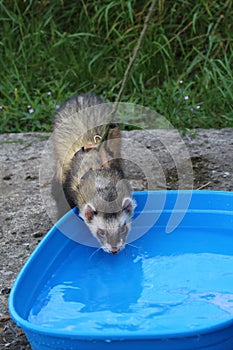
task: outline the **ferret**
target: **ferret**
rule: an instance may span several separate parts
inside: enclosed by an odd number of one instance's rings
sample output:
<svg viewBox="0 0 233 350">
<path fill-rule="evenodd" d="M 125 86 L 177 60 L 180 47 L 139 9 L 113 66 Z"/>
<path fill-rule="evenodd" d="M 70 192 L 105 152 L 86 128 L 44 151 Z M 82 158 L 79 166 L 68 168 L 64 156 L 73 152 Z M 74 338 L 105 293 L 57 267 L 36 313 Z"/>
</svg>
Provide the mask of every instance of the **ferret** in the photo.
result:
<svg viewBox="0 0 233 350">
<path fill-rule="evenodd" d="M 131 222 L 135 206 L 135 203 L 129 183 L 125 178 L 121 158 L 121 135 L 119 125 L 112 121 L 112 108 L 98 96 L 94 94 L 79 94 L 65 101 L 56 112 L 54 120 L 53 143 L 55 158 L 55 174 L 52 188 L 52 192 L 57 204 L 58 217 L 62 216 L 69 208 L 77 207 L 81 216 L 93 235 L 99 242 L 102 249 L 109 253 L 116 254 L 125 247 L 127 235 L 131 227 Z"/>
</svg>

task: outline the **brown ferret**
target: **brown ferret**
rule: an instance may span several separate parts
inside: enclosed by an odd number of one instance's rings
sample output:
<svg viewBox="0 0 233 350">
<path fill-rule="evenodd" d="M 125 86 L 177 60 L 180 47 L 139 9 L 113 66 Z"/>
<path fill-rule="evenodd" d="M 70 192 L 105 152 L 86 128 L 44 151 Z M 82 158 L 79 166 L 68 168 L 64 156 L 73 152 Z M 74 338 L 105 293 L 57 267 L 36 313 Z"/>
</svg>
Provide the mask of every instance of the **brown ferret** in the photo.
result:
<svg viewBox="0 0 233 350">
<path fill-rule="evenodd" d="M 121 146 L 121 137 L 119 125 L 112 123 L 112 108 L 99 97 L 93 94 L 81 94 L 73 97 L 64 102 L 56 112 L 54 124 L 53 141 L 56 166 L 56 170 L 53 182 L 53 195 L 56 200 L 58 211 L 58 218 L 71 208 L 77 207 L 81 216 L 84 220 L 93 235 L 99 242 L 102 248 L 107 252 L 115 254 L 125 247 L 127 235 L 130 229 L 135 203 L 132 197 L 130 185 L 124 177 L 120 150 Z"/>
</svg>

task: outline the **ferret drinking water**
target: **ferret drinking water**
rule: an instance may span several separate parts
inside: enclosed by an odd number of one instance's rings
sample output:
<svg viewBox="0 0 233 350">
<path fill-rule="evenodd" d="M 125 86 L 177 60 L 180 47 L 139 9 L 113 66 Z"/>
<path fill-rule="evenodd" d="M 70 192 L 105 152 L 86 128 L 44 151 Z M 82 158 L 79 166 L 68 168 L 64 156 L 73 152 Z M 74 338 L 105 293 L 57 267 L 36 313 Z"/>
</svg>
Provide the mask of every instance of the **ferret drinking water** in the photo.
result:
<svg viewBox="0 0 233 350">
<path fill-rule="evenodd" d="M 55 113 L 53 140 L 56 168 L 53 183 L 53 195 L 56 200 L 59 216 L 63 215 L 69 208 L 78 207 L 81 216 L 89 228 L 94 237 L 96 237 L 104 251 L 114 254 L 118 253 L 126 245 L 126 238 L 131 226 L 131 221 L 135 205 L 128 182 L 124 177 L 120 150 L 121 146 L 121 138 L 119 126 L 111 122 L 112 110 L 100 97 L 93 94 L 77 95 L 64 102 Z M 64 209 L 64 197 L 66 204 Z"/>
</svg>

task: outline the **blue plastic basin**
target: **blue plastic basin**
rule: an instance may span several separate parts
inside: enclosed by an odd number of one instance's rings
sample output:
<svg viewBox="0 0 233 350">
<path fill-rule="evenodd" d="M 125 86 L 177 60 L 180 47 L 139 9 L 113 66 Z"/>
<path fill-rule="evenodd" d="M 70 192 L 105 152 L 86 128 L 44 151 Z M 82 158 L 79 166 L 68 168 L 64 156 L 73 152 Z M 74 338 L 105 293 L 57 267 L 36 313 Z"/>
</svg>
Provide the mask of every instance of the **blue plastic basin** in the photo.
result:
<svg viewBox="0 0 233 350">
<path fill-rule="evenodd" d="M 87 239 L 89 247 L 78 243 L 67 236 L 79 241 L 87 228 L 74 211 L 67 213 L 47 234 L 33 253 L 19 274 L 12 289 L 9 300 L 9 308 L 11 316 L 24 331 L 31 345 L 34 350 L 132 349 L 137 350 L 145 349 L 172 350 L 192 349 L 233 350 L 233 193 L 212 191 L 147 191 L 133 193 L 138 204 L 129 240 L 130 244 L 117 255 L 108 254 L 91 246 L 95 244 L 91 237 Z"/>
</svg>

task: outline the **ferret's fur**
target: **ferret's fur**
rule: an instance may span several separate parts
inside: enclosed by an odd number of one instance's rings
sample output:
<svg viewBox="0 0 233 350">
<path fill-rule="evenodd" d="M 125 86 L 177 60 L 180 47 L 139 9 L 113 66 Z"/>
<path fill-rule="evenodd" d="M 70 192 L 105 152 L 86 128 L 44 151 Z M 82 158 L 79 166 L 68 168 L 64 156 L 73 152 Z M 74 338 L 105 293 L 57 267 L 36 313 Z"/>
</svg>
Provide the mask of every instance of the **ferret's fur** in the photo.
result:
<svg viewBox="0 0 233 350">
<path fill-rule="evenodd" d="M 64 102 L 56 112 L 54 126 L 53 139 L 56 167 L 53 185 L 53 194 L 56 200 L 58 209 L 58 216 L 62 215 L 70 208 L 77 206 L 81 215 L 92 233 L 97 239 L 104 250 L 116 254 L 125 246 L 126 239 L 130 226 L 135 204 L 132 198 L 130 184 L 125 180 L 121 158 L 121 137 L 119 127 L 115 124 L 111 124 L 111 108 L 99 97 L 93 94 L 77 95 Z"/>
</svg>

